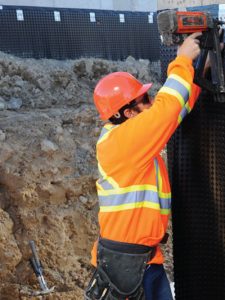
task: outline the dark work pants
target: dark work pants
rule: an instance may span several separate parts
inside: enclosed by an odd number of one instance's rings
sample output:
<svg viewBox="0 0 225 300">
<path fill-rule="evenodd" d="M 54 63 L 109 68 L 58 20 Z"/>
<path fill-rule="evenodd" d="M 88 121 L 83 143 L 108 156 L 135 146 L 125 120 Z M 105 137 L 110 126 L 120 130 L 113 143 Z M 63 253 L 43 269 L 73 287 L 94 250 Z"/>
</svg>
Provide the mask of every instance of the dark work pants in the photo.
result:
<svg viewBox="0 0 225 300">
<path fill-rule="evenodd" d="M 143 283 L 145 294 L 145 296 L 146 300 L 171 300 L 173 299 L 171 291 L 169 282 L 164 269 L 163 265 L 151 264 L 153 265 L 148 266 L 144 274 Z"/>
</svg>

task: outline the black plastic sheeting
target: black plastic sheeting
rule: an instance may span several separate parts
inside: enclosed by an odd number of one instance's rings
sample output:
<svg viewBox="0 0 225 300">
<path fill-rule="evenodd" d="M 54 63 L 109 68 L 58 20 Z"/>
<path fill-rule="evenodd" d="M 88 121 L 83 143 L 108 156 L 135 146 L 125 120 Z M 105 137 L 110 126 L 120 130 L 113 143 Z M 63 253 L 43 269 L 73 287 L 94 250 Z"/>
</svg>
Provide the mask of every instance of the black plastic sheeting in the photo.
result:
<svg viewBox="0 0 225 300">
<path fill-rule="evenodd" d="M 161 44 L 160 47 L 160 53 L 161 71 L 161 82 L 162 84 L 166 81 L 167 77 L 167 69 L 169 64 L 176 56 L 177 50 L 177 46 L 172 46 L 168 47 Z"/>
<path fill-rule="evenodd" d="M 173 222 L 174 272 L 176 300 L 206 300 L 210 299 L 221 300 L 225 299 L 225 150 L 225 103 L 216 103 L 212 95 L 203 91 L 193 111 L 184 120 L 168 144 L 168 160 L 173 200 L 172 208 Z M 166 53 L 162 58 L 162 63 L 166 70 L 166 64 L 176 55 L 174 47 L 166 50 L 164 48 L 160 53 Z M 202 7 L 197 7 L 189 10 L 209 10 L 216 18 L 218 15 L 218 5 L 213 5 L 206 8 Z M 163 75 L 165 80 L 165 72 Z"/>
<path fill-rule="evenodd" d="M 197 105 L 191 113 L 183 122 L 170 142 L 168 148 L 169 166 L 172 185 L 173 205 L 172 209 L 173 213 L 174 268 L 176 299 L 180 300 L 193 299 L 216 299 L 220 300 L 225 299 L 225 183 L 225 170 L 224 166 L 225 158 L 225 103 L 215 103 L 212 96 L 203 94 L 198 101 Z"/>
<path fill-rule="evenodd" d="M 153 61 L 159 60 L 159 38 L 156 20 L 156 12 L 153 17 L 154 22 L 149 24 L 148 19 L 149 12 L 129 12 L 98 10 L 72 9 L 65 9 L 30 7 L 4 6 L 0 13 L 0 51 L 24 57 L 40 58 L 71 59 L 83 57 L 93 57 L 117 60 L 121 60 L 126 59 L 130 55 L 137 59 L 141 58 Z M 17 21 L 16 10 L 23 9 L 24 21 Z M 60 12 L 61 22 L 56 22 L 54 18 L 54 11 Z M 96 22 L 90 22 L 90 11 L 95 13 Z M 119 14 L 124 14 L 125 22 L 121 23 L 119 18 Z"/>
</svg>

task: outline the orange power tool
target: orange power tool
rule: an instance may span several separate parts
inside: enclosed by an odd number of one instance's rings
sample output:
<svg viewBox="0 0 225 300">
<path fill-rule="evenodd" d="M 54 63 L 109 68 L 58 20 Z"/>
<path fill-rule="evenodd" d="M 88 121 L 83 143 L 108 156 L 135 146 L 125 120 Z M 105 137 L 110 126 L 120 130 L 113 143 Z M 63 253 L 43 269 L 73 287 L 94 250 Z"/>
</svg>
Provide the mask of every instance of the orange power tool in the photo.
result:
<svg viewBox="0 0 225 300">
<path fill-rule="evenodd" d="M 209 12 L 190 12 L 184 11 L 184 12 L 172 10 L 167 10 L 159 13 L 157 17 L 158 28 L 161 36 L 162 43 L 168 46 L 181 44 L 188 35 L 195 32 L 202 32 L 202 36 L 199 38 L 200 42 L 201 53 L 195 63 L 195 75 L 194 82 L 204 89 L 213 93 L 216 102 L 225 102 L 225 79 L 224 56 L 224 51 L 221 53 L 220 43 L 224 43 L 224 30 L 222 30 L 222 34 L 219 35 L 219 28 L 225 23 L 217 19 L 213 19 Z M 210 80 L 205 78 L 203 76 L 206 59 L 209 53 L 211 68 L 211 75 Z"/>
<path fill-rule="evenodd" d="M 159 32 L 160 32 L 163 44 L 168 46 L 176 44 L 181 44 L 187 35 L 196 32 L 201 32 L 208 31 L 209 29 L 214 27 L 213 19 L 209 13 L 205 12 L 183 12 L 171 10 L 167 10 L 158 14 L 157 20 Z"/>
</svg>

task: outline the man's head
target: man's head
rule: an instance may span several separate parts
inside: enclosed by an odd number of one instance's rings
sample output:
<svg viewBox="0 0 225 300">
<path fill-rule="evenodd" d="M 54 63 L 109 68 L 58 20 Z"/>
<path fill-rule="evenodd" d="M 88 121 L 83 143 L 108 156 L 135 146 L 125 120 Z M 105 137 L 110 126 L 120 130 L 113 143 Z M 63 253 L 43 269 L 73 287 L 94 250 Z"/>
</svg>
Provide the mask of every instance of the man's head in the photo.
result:
<svg viewBox="0 0 225 300">
<path fill-rule="evenodd" d="M 151 107 L 151 102 L 147 93 L 153 83 L 145 84 L 141 83 L 134 77 L 130 74 L 126 72 L 115 72 L 106 76 L 99 81 L 94 91 L 94 101 L 98 111 L 99 111 L 101 119 L 104 120 L 110 119 L 111 122 L 115 124 L 119 124 L 128 119 L 133 117 L 147 108 Z"/>
</svg>

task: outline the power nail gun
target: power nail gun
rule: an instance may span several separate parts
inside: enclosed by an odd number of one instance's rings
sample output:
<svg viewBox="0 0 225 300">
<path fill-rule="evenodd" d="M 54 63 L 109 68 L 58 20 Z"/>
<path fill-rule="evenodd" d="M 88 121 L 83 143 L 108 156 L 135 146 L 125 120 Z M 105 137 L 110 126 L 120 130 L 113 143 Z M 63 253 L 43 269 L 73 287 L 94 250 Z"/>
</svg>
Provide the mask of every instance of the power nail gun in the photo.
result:
<svg viewBox="0 0 225 300">
<path fill-rule="evenodd" d="M 157 17 L 158 28 L 162 41 L 166 46 L 177 45 L 181 44 L 188 35 L 195 32 L 202 32 L 202 36 L 199 38 L 200 42 L 201 53 L 195 63 L 195 75 L 194 82 L 204 89 L 213 93 L 214 97 L 217 102 L 225 102 L 225 73 L 223 52 L 221 52 L 220 43 L 224 43 L 224 29 L 220 35 L 219 32 L 219 27 L 225 23 L 211 17 L 210 13 L 204 12 L 183 12 L 172 10 L 167 10 L 159 13 Z M 205 79 L 203 74 L 206 61 L 208 53 L 209 54 L 211 73 L 211 80 Z"/>
</svg>

